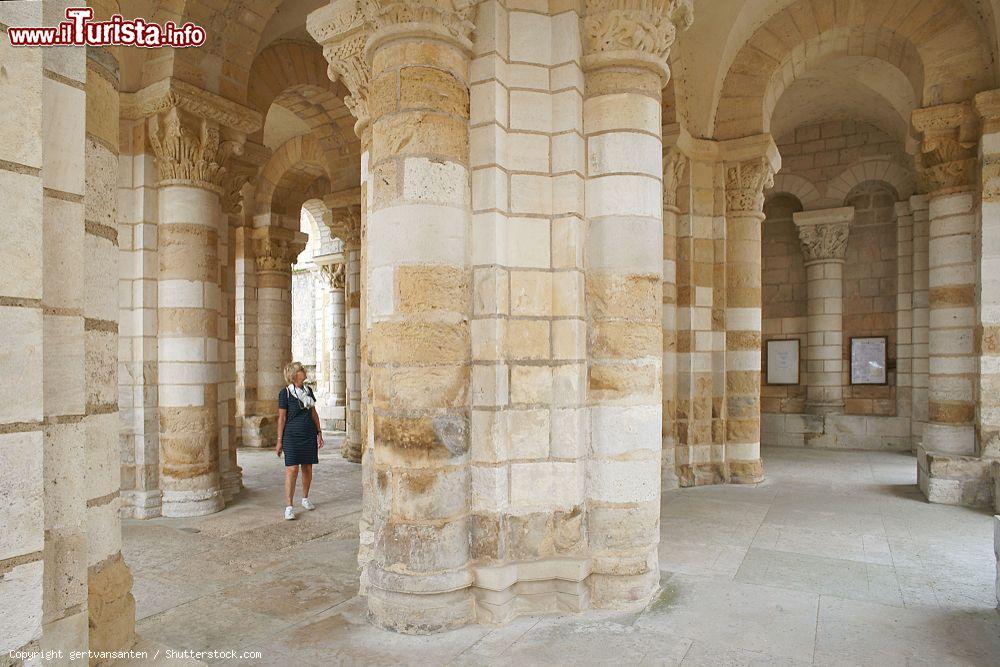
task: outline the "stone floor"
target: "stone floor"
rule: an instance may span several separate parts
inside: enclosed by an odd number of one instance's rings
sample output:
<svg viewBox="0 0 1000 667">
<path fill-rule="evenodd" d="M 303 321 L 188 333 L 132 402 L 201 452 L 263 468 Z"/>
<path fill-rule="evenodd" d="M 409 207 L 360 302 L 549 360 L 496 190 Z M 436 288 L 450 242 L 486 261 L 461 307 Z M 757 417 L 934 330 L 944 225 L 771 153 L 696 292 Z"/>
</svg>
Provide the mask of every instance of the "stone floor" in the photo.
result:
<svg viewBox="0 0 1000 667">
<path fill-rule="evenodd" d="M 281 521 L 281 464 L 270 451 L 239 451 L 247 491 L 225 511 L 202 518 L 125 522 L 124 553 L 134 573 L 139 635 L 150 645 L 180 649 L 260 651 L 260 658 L 234 661 L 242 664 L 350 665 L 545 665 L 552 664 L 733 665 L 864 664 L 879 665 L 1000 665 L 1000 613 L 996 608 L 991 518 L 987 512 L 923 503 L 915 484 L 915 460 L 907 454 L 773 448 L 764 452 L 768 480 L 760 486 L 718 486 L 670 491 L 663 494 L 660 557 L 663 593 L 640 613 L 594 612 L 583 615 L 520 618 L 503 627 L 474 626 L 429 637 L 400 636 L 367 625 L 364 601 L 356 597 L 355 561 L 360 492 L 359 466 L 342 461 L 333 442 L 316 470 L 312 497 L 319 508 L 293 522 Z"/>
</svg>

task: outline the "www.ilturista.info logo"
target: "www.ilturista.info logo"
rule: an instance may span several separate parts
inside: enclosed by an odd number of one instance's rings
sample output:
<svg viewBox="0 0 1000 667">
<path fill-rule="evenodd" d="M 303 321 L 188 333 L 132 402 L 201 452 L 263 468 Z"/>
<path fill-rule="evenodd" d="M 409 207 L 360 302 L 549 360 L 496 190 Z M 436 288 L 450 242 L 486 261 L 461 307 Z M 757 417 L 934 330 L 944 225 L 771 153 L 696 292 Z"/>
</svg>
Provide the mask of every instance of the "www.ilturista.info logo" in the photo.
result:
<svg viewBox="0 0 1000 667">
<path fill-rule="evenodd" d="M 127 19 L 118 14 L 112 15 L 109 21 L 92 21 L 93 9 L 88 7 L 66 8 L 66 20 L 53 27 L 9 27 L 7 31 L 12 46 L 96 46 L 103 45 L 134 46 L 146 48 L 171 47 L 180 48 L 203 45 L 206 38 L 205 29 L 188 21 L 179 27 L 171 20 L 161 25 L 145 21 L 141 18 Z"/>
</svg>

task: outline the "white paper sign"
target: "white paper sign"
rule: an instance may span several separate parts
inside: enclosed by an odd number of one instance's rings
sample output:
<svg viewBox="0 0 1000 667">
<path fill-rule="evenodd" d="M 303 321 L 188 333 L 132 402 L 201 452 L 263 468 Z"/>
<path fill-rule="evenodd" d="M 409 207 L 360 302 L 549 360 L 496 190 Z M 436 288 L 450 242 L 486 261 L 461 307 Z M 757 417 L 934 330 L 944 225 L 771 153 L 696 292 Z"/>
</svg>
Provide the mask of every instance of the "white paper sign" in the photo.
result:
<svg viewBox="0 0 1000 667">
<path fill-rule="evenodd" d="M 767 340 L 767 384 L 782 384 L 787 385 L 799 383 L 799 340 Z"/>
<path fill-rule="evenodd" d="M 851 384 L 872 384 L 877 385 L 886 384 L 887 380 L 886 357 L 886 337 L 881 337 L 851 338 Z"/>
</svg>

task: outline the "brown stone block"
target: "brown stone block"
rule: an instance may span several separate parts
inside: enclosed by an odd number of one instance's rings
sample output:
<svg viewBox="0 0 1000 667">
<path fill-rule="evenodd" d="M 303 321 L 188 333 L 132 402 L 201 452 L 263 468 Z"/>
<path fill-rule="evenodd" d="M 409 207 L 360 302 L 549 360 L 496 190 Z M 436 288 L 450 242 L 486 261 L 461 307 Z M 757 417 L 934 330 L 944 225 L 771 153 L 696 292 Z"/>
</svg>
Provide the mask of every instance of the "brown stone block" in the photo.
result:
<svg viewBox="0 0 1000 667">
<path fill-rule="evenodd" d="M 459 81 L 468 81 L 468 60 L 461 49 L 436 40 L 401 40 L 388 43 L 381 47 L 372 55 L 372 75 L 377 76 L 388 70 L 398 68 L 402 65 L 425 65 L 451 71 Z"/>
<path fill-rule="evenodd" d="M 726 442 L 758 442 L 760 438 L 760 423 L 759 418 L 740 419 L 730 416 L 726 423 Z"/>
<path fill-rule="evenodd" d="M 971 424 L 975 416 L 975 405 L 965 403 L 932 401 L 928 401 L 928 414 L 929 420 L 936 423 L 957 424 Z"/>
<path fill-rule="evenodd" d="M 506 358 L 513 360 L 522 359 L 543 359 L 548 358 L 550 353 L 549 334 L 549 323 L 545 321 L 525 320 L 510 320 L 506 328 L 504 342 L 504 351 Z"/>
<path fill-rule="evenodd" d="M 89 637 L 89 650 L 98 652 L 125 651 L 132 647 L 135 639 L 135 603 L 131 590 L 133 581 L 131 573 L 122 558 L 121 553 L 117 553 L 88 569 L 87 582 L 87 602 Z"/>
<path fill-rule="evenodd" d="M 160 462 L 163 475 L 177 479 L 185 479 L 210 474 L 217 470 L 218 453 L 217 448 L 218 440 L 217 407 L 216 403 L 210 403 L 208 407 L 160 407 L 159 412 L 160 436 Z"/>
<path fill-rule="evenodd" d="M 399 88 L 398 71 L 389 71 L 374 79 L 371 84 L 368 102 L 368 109 L 370 118 L 375 119 L 379 118 L 386 114 L 399 110 L 398 101 Z"/>
<path fill-rule="evenodd" d="M 470 352 L 469 327 L 467 322 L 451 323 L 412 321 L 394 322 L 387 321 L 374 323 L 367 340 L 372 360 L 376 363 L 419 364 L 430 363 L 434 364 L 465 363 L 469 362 Z"/>
<path fill-rule="evenodd" d="M 758 331 L 728 331 L 726 334 L 726 348 L 730 351 L 759 351 L 761 348 L 761 333 Z"/>
<path fill-rule="evenodd" d="M 86 82 L 86 132 L 117 153 L 119 145 L 119 93 L 114 83 L 100 73 L 101 67 L 88 58 Z"/>
<path fill-rule="evenodd" d="M 659 383 L 659 375 L 655 367 L 646 365 L 629 365 L 591 365 L 588 370 L 588 391 L 592 399 L 622 399 L 636 394 L 654 392 Z"/>
<path fill-rule="evenodd" d="M 693 421 L 688 423 L 687 433 L 688 439 L 686 444 L 693 445 L 697 445 L 708 444 L 713 442 L 710 422 L 706 421 Z"/>
<path fill-rule="evenodd" d="M 577 555 L 587 546 L 584 534 L 584 511 L 579 507 L 575 507 L 569 511 L 557 511 L 553 513 L 552 522 L 552 533 L 553 545 L 556 553 L 561 556 Z"/>
<path fill-rule="evenodd" d="M 380 451 L 385 447 L 385 454 L 390 456 L 397 455 L 408 458 L 415 454 L 417 461 L 440 460 L 463 454 L 468 448 L 468 429 L 467 416 L 462 412 L 453 411 L 432 416 L 410 417 L 392 415 L 374 414 L 374 436 Z"/>
<path fill-rule="evenodd" d="M 714 280 L 714 266 L 709 263 L 697 263 L 692 266 L 692 284 L 696 286 L 709 287 L 713 286 Z"/>
<path fill-rule="evenodd" d="M 725 437 L 726 429 L 725 420 L 721 419 L 714 419 L 711 421 L 712 443 L 720 443 L 725 441 Z"/>
<path fill-rule="evenodd" d="M 726 390 L 728 395 L 733 396 L 757 396 L 760 388 L 760 371 L 727 371 L 725 376 L 726 380 Z"/>
<path fill-rule="evenodd" d="M 759 459 L 747 461 L 731 461 L 727 462 L 729 473 L 729 482 L 736 484 L 746 484 L 759 483 L 764 480 L 763 462 Z"/>
<path fill-rule="evenodd" d="M 523 515 L 513 515 L 507 516 L 504 525 L 504 541 L 506 549 L 506 557 L 515 560 L 526 560 L 549 556 L 555 553 L 554 539 L 552 527 L 552 517 L 548 512 Z"/>
<path fill-rule="evenodd" d="M 400 113 L 380 118 L 372 124 L 372 164 L 378 164 L 385 160 L 398 156 L 417 155 L 428 155 L 463 163 L 467 162 L 469 154 L 467 121 L 438 113 L 422 111 Z"/>
<path fill-rule="evenodd" d="M 681 464 L 678 468 L 678 480 L 681 487 L 688 487 L 721 484 L 725 482 L 728 477 L 724 463 L 713 462 L 711 463 L 689 464 Z"/>
<path fill-rule="evenodd" d="M 641 324 L 611 320 L 592 322 L 590 350 L 593 357 L 599 359 L 631 359 L 659 355 L 662 351 L 662 335 L 661 326 L 657 324 Z"/>
<path fill-rule="evenodd" d="M 624 92 L 635 92 L 652 97 L 658 101 L 661 99 L 661 90 L 662 84 L 658 75 L 650 71 L 635 68 L 627 70 L 609 69 L 600 69 L 587 72 L 585 76 L 585 89 L 587 98 Z"/>
<path fill-rule="evenodd" d="M 160 335 L 172 336 L 217 338 L 218 314 L 201 308 L 157 308 L 157 330 Z"/>
<path fill-rule="evenodd" d="M 422 265 L 405 265 L 394 268 L 395 300 L 397 312 L 406 314 L 439 311 L 446 311 L 458 313 L 467 313 L 470 309 L 471 294 L 470 289 L 471 276 L 469 271 L 459 267 L 439 265 L 430 266 Z"/>
<path fill-rule="evenodd" d="M 198 224 L 160 224 L 157 231 L 159 279 L 178 279 L 207 282 L 217 281 L 218 271 L 218 263 L 216 255 L 217 234 L 212 228 Z"/>
<path fill-rule="evenodd" d="M 587 306 L 590 316 L 597 319 L 608 318 L 620 318 L 639 321 L 660 322 L 662 307 L 662 281 L 658 276 L 607 274 L 588 274 L 586 281 L 586 292 Z"/>
<path fill-rule="evenodd" d="M 404 110 L 433 110 L 465 118 L 469 118 L 469 90 L 464 81 L 457 80 L 454 75 L 443 70 L 426 67 L 405 67 L 400 70 L 399 100 L 400 108 Z"/>
<path fill-rule="evenodd" d="M 499 515 L 483 514 L 472 514 L 470 518 L 471 528 L 471 543 L 470 558 L 478 562 L 487 563 L 503 558 L 501 551 L 501 519 Z"/>
<path fill-rule="evenodd" d="M 974 306 L 975 302 L 974 285 L 959 285 L 957 286 L 947 286 L 931 288 L 929 291 L 929 302 L 931 307 L 947 307 Z"/>
<path fill-rule="evenodd" d="M 991 326 L 983 326 L 980 333 L 981 339 L 980 348 L 982 354 L 989 355 L 1000 355 L 1000 326 L 993 325 Z"/>
<path fill-rule="evenodd" d="M 376 400 L 376 407 L 391 407 L 401 409 L 459 408 L 466 405 L 470 380 L 470 366 L 414 367 L 391 368 L 387 371 L 390 389 Z M 385 369 L 372 369 L 372 387 L 375 392 L 375 371 Z"/>
<path fill-rule="evenodd" d="M 392 501 L 392 516 L 399 521 L 435 521 L 448 520 L 461 515 L 467 511 L 466 489 L 468 484 L 468 472 L 464 469 L 400 469 L 392 472 L 394 487 L 391 497 Z"/>
<path fill-rule="evenodd" d="M 727 290 L 726 297 L 726 303 L 729 308 L 761 308 L 761 290 L 758 286 L 752 288 L 736 288 Z"/>
</svg>

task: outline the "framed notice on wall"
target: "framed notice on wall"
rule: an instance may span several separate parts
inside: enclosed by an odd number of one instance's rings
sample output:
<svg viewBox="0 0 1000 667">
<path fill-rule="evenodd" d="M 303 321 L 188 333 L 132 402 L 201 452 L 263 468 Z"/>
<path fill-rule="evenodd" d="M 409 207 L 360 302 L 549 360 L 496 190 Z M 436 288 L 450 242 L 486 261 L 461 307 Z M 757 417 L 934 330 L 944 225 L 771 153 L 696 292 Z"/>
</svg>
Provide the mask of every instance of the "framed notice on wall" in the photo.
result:
<svg viewBox="0 0 1000 667">
<path fill-rule="evenodd" d="M 850 342 L 850 352 L 851 370 L 850 381 L 851 385 L 887 385 L 887 337 L 851 337 Z"/>
<path fill-rule="evenodd" d="M 797 338 L 788 340 L 767 340 L 766 345 L 767 362 L 766 385 L 794 385 L 799 384 L 799 348 L 800 342 Z"/>
</svg>

